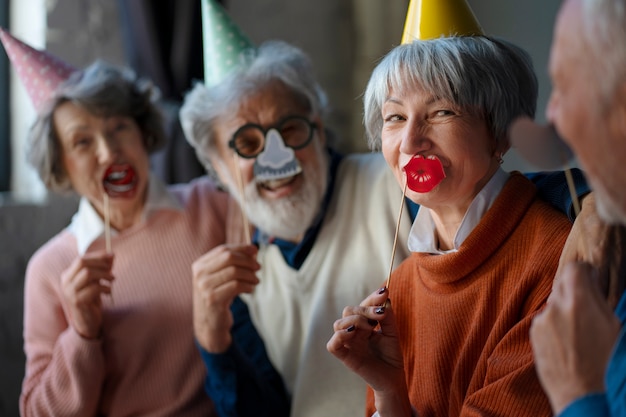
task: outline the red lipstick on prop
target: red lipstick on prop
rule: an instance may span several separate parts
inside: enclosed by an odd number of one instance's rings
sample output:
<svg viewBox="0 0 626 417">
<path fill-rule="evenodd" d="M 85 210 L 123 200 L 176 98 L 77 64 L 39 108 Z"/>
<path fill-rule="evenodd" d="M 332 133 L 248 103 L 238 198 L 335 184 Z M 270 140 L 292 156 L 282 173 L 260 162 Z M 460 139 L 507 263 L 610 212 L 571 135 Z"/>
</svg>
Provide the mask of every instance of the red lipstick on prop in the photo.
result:
<svg viewBox="0 0 626 417">
<path fill-rule="evenodd" d="M 422 155 L 414 155 L 404 168 L 407 178 L 407 187 L 413 191 L 420 193 L 425 193 L 429 192 L 443 180 L 446 176 L 440 161 L 436 156 L 432 155 L 425 157 Z"/>
</svg>

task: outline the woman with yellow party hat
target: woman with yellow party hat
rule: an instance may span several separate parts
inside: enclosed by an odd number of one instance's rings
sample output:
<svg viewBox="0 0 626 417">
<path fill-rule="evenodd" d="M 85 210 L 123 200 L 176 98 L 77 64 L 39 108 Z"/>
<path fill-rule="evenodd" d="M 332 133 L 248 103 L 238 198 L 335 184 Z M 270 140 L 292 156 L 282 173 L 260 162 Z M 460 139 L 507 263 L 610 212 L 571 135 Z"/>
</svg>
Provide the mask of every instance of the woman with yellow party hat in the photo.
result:
<svg viewBox="0 0 626 417">
<path fill-rule="evenodd" d="M 519 115 L 534 116 L 538 85 L 528 54 L 513 44 L 484 35 L 467 5 L 461 0 L 419 0 L 412 2 L 403 44 L 390 51 L 374 70 L 364 94 L 364 121 L 370 144 L 381 151 L 409 199 L 421 206 L 407 239 L 411 256 L 392 272 L 388 285 L 372 293 L 357 306 L 347 306 L 341 319 L 337 320 L 327 349 L 368 384 L 367 415 L 394 416 L 550 416 L 550 407 L 536 374 L 529 338 L 530 322 L 546 304 L 561 252 L 571 226 L 566 217 L 538 199 L 534 185 L 518 172 L 507 173 L 501 168 L 502 157 L 509 148 L 508 124 Z"/>
</svg>

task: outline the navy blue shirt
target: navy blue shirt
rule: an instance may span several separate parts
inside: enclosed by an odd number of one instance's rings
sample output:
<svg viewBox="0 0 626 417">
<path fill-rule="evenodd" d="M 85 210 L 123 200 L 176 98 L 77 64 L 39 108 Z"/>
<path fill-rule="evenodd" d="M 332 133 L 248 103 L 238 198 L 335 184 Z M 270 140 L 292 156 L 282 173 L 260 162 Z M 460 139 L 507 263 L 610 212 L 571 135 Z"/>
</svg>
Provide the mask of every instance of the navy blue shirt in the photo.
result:
<svg viewBox="0 0 626 417">
<path fill-rule="evenodd" d="M 232 330 L 233 343 L 224 354 L 211 354 L 207 352 L 198 345 L 203 360 L 208 371 L 208 375 L 205 381 L 205 390 L 214 402 L 215 409 L 221 417 L 253 416 L 262 417 L 274 417 L 289 416 L 290 408 L 290 399 L 281 376 L 274 368 L 267 355 L 264 345 L 251 320 L 247 306 L 240 298 L 236 298 L 231 306 L 234 322 Z"/>
</svg>

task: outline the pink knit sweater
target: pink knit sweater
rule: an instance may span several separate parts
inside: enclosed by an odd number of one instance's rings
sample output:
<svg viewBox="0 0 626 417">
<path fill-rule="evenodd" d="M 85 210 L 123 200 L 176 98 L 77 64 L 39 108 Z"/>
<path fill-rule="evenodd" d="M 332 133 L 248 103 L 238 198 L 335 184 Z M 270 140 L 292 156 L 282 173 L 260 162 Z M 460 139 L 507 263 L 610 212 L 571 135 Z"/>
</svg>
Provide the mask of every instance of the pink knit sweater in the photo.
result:
<svg viewBox="0 0 626 417">
<path fill-rule="evenodd" d="M 205 371 L 193 338 L 191 263 L 201 255 L 224 241 L 224 223 L 227 195 L 216 190 L 208 180 L 202 179 L 191 184 L 170 189 L 185 210 L 160 210 L 150 216 L 147 221 L 112 237 L 112 247 L 115 254 L 113 273 L 116 278 L 113 288 L 114 298 L 103 297 L 104 311 L 103 337 L 99 340 L 85 340 L 68 325 L 61 296 L 60 275 L 78 255 L 74 236 L 65 229 L 39 249 L 31 259 L 26 272 L 24 326 L 25 350 L 27 361 L 20 402 L 22 417 L 39 416 L 214 416 L 211 403 L 203 390 Z M 87 250 L 103 250 L 104 242 L 100 237 Z"/>
</svg>

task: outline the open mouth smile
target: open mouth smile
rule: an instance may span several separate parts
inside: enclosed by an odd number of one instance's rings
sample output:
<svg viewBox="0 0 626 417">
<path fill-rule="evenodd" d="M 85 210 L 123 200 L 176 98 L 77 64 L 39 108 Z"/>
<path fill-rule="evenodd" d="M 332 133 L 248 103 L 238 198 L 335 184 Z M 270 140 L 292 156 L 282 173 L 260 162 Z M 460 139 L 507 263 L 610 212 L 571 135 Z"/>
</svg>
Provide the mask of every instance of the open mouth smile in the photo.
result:
<svg viewBox="0 0 626 417">
<path fill-rule="evenodd" d="M 135 170 L 128 164 L 121 164 L 119 165 L 114 165 L 108 168 L 103 177 L 103 186 L 108 195 L 121 195 L 133 190 L 137 183 L 138 179 Z"/>
<path fill-rule="evenodd" d="M 256 182 L 259 187 L 265 190 L 271 191 L 275 191 L 282 187 L 288 186 L 296 180 L 299 174 L 292 176 L 278 179 L 266 180 L 261 181 L 257 180 Z"/>
</svg>

